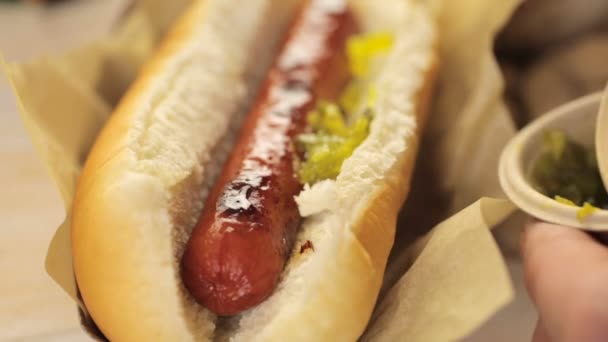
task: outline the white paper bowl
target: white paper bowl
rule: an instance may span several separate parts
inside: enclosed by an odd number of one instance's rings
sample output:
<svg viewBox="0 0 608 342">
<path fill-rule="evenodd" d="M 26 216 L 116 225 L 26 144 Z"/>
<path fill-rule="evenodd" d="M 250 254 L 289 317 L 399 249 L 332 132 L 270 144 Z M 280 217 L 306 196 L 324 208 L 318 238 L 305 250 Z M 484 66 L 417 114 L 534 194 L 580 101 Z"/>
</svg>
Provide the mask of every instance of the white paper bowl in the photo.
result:
<svg viewBox="0 0 608 342">
<path fill-rule="evenodd" d="M 575 207 L 560 203 L 540 193 L 531 186 L 528 177 L 531 163 L 535 161 L 539 154 L 543 136 L 547 131 L 555 129 L 563 131 L 569 138 L 589 148 L 594 145 L 597 114 L 602 94 L 598 92 L 581 98 L 559 107 L 542 116 L 525 127 L 508 143 L 501 155 L 499 166 L 499 177 L 502 189 L 513 203 L 527 213 L 537 218 L 549 222 L 594 231 L 604 231 L 608 229 L 608 210 L 597 210 L 580 220 L 576 216 L 581 207 Z"/>
</svg>

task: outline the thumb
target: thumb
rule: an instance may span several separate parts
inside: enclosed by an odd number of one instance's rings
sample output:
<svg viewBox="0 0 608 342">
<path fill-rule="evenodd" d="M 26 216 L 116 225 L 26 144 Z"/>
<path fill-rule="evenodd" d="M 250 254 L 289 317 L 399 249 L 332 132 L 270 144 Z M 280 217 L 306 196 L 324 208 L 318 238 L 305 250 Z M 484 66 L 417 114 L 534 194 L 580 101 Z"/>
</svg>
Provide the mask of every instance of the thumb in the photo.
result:
<svg viewBox="0 0 608 342">
<path fill-rule="evenodd" d="M 530 295 L 535 303 L 547 334 L 551 341 L 608 341 L 608 250 L 583 231 L 547 223 L 535 221 L 529 224 L 524 231 L 522 239 L 522 253 L 524 264 L 526 283 Z"/>
</svg>

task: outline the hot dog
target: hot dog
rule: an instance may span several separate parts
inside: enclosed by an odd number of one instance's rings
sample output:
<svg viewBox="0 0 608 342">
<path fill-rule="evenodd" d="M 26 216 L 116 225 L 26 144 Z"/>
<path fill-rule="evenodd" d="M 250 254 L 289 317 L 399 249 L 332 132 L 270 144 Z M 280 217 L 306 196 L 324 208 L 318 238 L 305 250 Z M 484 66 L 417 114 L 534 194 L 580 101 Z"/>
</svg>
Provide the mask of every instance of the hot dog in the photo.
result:
<svg viewBox="0 0 608 342">
<path fill-rule="evenodd" d="M 397 213 L 407 194 L 421 129 L 425 121 L 435 67 L 435 23 L 428 9 L 407 0 L 374 1 L 370 0 L 197 0 L 178 21 L 122 100 L 97 138 L 80 177 L 72 210 L 72 243 L 74 270 L 82 299 L 93 320 L 111 341 L 183 341 L 204 340 L 261 341 L 354 341 L 360 336 L 370 318 L 393 239 Z"/>
<path fill-rule="evenodd" d="M 349 77 L 345 61 L 344 51 L 347 38 L 354 33 L 354 21 L 347 7 L 331 8 L 318 1 L 308 3 L 297 16 L 252 110 L 248 115 L 240 136 L 229 159 L 205 204 L 201 217 L 193 232 L 182 259 L 182 274 L 185 285 L 199 302 L 219 315 L 234 315 L 259 303 L 269 296 L 275 287 L 293 244 L 300 219 L 294 198 L 302 188 L 294 169 L 295 161 L 294 138 L 305 130 L 307 113 L 313 108 L 317 98 L 334 99 Z M 309 48 L 305 53 L 297 52 Z"/>
</svg>

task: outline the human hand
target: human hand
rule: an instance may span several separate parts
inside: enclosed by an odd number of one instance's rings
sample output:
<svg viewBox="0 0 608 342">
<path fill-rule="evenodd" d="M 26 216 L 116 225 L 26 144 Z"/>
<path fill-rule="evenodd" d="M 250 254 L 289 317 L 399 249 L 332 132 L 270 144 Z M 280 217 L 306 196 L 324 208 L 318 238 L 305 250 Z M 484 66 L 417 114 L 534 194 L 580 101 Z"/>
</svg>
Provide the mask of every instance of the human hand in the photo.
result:
<svg viewBox="0 0 608 342">
<path fill-rule="evenodd" d="M 608 249 L 588 234 L 582 231 L 543 222 L 533 221 L 526 226 L 522 238 L 522 251 L 527 289 L 539 313 L 539 319 L 532 340 L 536 342 L 583 342 L 608 341 Z"/>
</svg>

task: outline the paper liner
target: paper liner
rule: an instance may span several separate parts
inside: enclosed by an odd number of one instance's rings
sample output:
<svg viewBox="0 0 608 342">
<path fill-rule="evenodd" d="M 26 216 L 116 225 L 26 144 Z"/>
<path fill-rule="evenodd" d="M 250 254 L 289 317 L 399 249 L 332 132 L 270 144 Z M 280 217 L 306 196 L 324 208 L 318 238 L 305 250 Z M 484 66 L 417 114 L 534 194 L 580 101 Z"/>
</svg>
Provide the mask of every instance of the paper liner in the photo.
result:
<svg viewBox="0 0 608 342">
<path fill-rule="evenodd" d="M 471 333 L 493 314 L 497 307 L 501 307 L 511 301 L 514 295 L 506 267 L 489 229 L 503 220 L 516 209 L 509 201 L 483 198 L 468 207 L 437 226 L 414 245 L 414 254 L 420 253 L 409 270 L 387 294 L 377 307 L 374 316 L 362 341 L 453 341 L 461 339 Z"/>
</svg>

